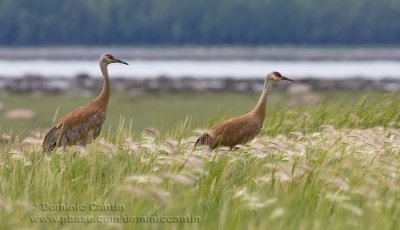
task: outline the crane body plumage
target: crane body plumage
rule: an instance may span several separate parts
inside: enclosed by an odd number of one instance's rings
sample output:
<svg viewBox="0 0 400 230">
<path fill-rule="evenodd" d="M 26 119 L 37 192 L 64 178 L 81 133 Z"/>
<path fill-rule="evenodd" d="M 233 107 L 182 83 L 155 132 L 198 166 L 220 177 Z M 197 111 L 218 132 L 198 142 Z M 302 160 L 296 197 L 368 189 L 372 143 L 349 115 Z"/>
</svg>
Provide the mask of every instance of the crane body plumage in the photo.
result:
<svg viewBox="0 0 400 230">
<path fill-rule="evenodd" d="M 63 147 L 71 145 L 86 145 L 99 136 L 104 122 L 106 118 L 106 112 L 110 94 L 110 84 L 107 67 L 111 63 L 117 63 L 128 64 L 118 59 L 116 59 L 110 54 L 104 54 L 100 60 L 100 66 L 104 79 L 102 90 L 98 97 L 88 104 L 84 105 L 62 117 L 48 132 L 45 136 L 42 146 L 45 152 L 49 152 L 58 147 Z"/>
<path fill-rule="evenodd" d="M 195 144 L 195 147 L 199 145 L 207 145 L 211 150 L 219 146 L 225 146 L 232 149 L 235 145 L 244 144 L 255 138 L 262 128 L 265 117 L 266 105 L 268 93 L 275 81 L 283 80 L 294 81 L 283 76 L 278 72 L 273 72 L 268 74 L 265 81 L 263 91 L 257 104 L 253 110 L 244 115 L 223 121 L 213 127 L 207 132 L 201 135 L 197 140 Z"/>
</svg>

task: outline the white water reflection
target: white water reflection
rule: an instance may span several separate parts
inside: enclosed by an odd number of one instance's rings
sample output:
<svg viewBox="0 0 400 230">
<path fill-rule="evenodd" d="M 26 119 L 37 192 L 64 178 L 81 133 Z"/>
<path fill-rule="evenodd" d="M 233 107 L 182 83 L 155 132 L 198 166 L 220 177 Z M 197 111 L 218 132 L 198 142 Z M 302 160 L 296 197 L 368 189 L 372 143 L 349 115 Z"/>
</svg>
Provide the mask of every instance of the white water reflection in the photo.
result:
<svg viewBox="0 0 400 230">
<path fill-rule="evenodd" d="M 153 78 L 162 75 L 173 77 L 210 77 L 214 78 L 223 77 L 245 78 L 252 77 L 262 78 L 269 71 L 277 70 L 288 76 L 299 78 L 309 77 L 330 78 L 363 77 L 377 79 L 389 77 L 390 78 L 400 78 L 400 62 L 392 61 L 323 61 L 319 62 L 311 61 L 228 61 L 214 61 L 158 60 L 125 60 L 130 64 L 129 66 L 112 64 L 109 71 L 111 76 L 119 77 L 138 78 Z M 94 76 L 100 76 L 100 71 L 96 60 L 71 61 L 65 60 L 24 60 L 12 61 L 0 60 L 0 77 L 17 77 L 29 74 L 35 74 L 46 77 L 75 77 L 77 74 L 84 73 Z"/>
</svg>

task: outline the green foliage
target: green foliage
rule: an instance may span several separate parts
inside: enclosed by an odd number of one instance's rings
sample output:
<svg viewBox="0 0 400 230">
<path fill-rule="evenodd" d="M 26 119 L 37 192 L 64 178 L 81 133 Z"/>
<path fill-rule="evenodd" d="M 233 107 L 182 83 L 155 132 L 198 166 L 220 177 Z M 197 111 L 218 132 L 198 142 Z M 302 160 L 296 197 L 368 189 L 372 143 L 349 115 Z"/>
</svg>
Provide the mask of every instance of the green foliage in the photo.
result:
<svg viewBox="0 0 400 230">
<path fill-rule="evenodd" d="M 89 45 L 120 44 L 151 45 L 160 44 L 287 44 L 367 44 L 398 43 L 400 34 L 400 2 L 396 0 L 356 0 L 352 1 L 342 0 L 331 1 L 327 0 L 208 0 L 197 1 L 177 0 L 95 0 L 77 1 L 71 0 L 57 1 L 37 0 L 33 1 L 15 0 L 1 0 L 0 5 L 0 43 L 4 45 L 39 45 L 82 44 Z"/>
</svg>

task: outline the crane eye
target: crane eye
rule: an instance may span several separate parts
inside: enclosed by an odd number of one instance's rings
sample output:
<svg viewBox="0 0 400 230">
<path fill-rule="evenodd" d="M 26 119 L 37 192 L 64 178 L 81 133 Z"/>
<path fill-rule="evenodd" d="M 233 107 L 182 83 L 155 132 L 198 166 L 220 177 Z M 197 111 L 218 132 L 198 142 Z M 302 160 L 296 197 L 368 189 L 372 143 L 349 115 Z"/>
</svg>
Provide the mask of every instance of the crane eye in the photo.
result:
<svg viewBox="0 0 400 230">
<path fill-rule="evenodd" d="M 115 58 L 110 54 L 106 54 L 106 55 L 108 58 L 113 60 Z"/>
<path fill-rule="evenodd" d="M 283 76 L 278 72 L 276 71 L 275 70 L 274 75 L 280 78 Z"/>
</svg>

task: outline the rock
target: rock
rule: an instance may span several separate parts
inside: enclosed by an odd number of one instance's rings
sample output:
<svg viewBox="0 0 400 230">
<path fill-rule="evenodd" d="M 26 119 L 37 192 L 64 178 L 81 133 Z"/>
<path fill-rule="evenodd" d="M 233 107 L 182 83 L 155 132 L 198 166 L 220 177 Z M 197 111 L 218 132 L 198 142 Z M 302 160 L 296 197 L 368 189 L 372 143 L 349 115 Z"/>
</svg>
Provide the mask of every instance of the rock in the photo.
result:
<svg viewBox="0 0 400 230">
<path fill-rule="evenodd" d="M 321 98 L 320 95 L 312 91 L 312 89 L 311 85 L 298 83 L 299 84 L 294 84 L 289 86 L 288 89 L 288 93 L 292 96 L 291 103 L 292 104 L 313 104 L 319 102 Z"/>
<path fill-rule="evenodd" d="M 35 117 L 37 113 L 32 110 L 26 109 L 13 109 L 5 112 L 4 115 L 7 119 L 31 119 Z"/>
<path fill-rule="evenodd" d="M 297 84 L 293 84 L 288 87 L 288 93 L 292 95 L 296 95 L 300 94 L 307 93 L 311 92 L 311 86 L 307 84 L 303 84 L 299 83 Z"/>
</svg>

